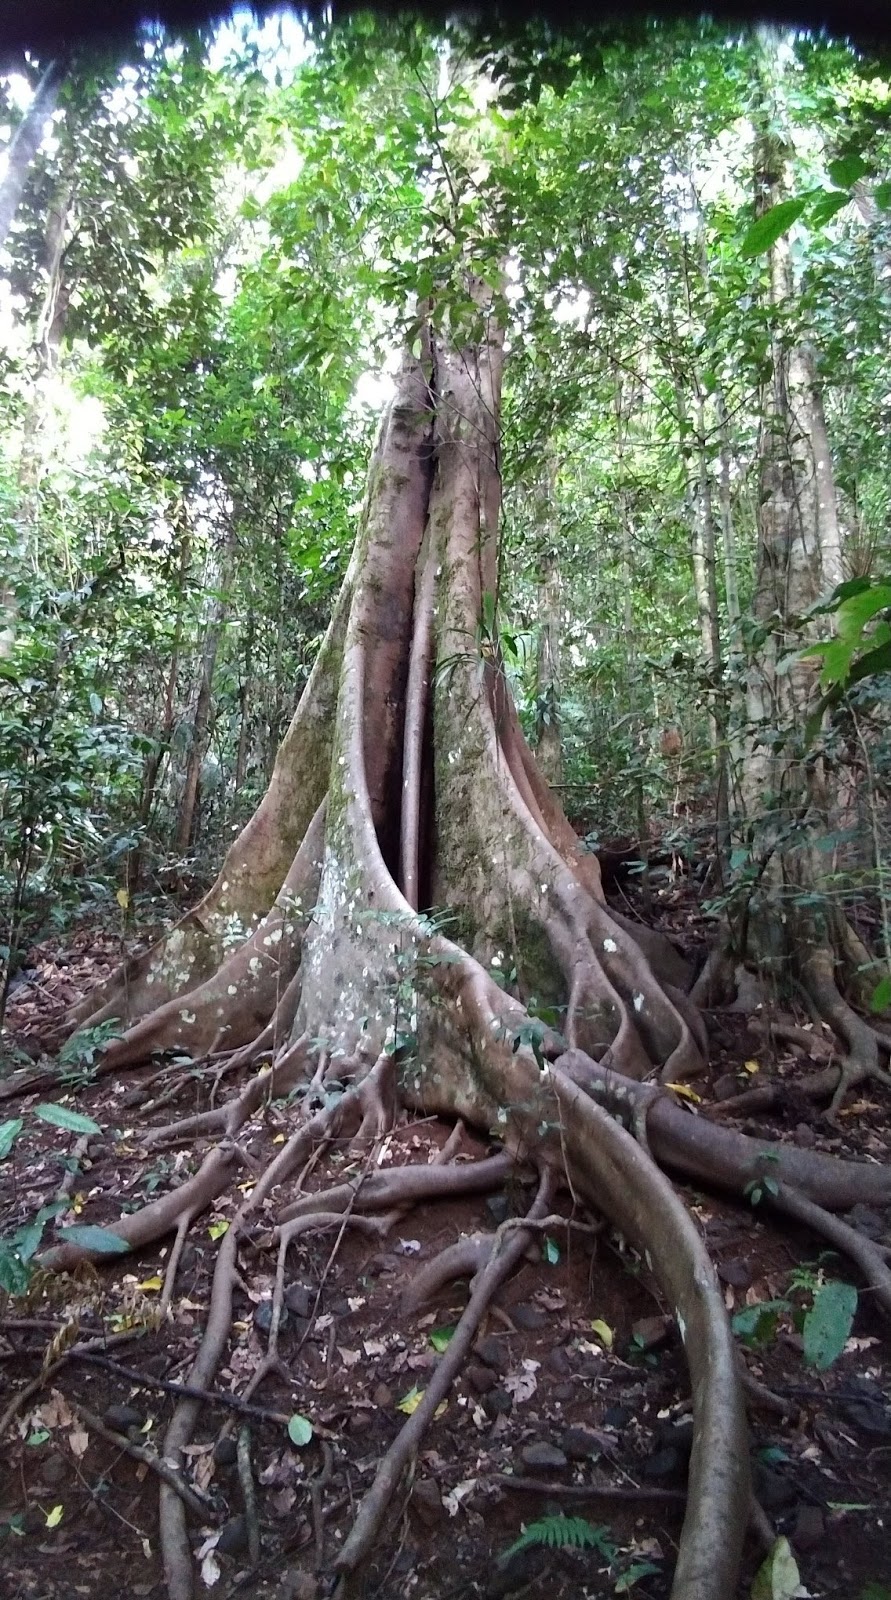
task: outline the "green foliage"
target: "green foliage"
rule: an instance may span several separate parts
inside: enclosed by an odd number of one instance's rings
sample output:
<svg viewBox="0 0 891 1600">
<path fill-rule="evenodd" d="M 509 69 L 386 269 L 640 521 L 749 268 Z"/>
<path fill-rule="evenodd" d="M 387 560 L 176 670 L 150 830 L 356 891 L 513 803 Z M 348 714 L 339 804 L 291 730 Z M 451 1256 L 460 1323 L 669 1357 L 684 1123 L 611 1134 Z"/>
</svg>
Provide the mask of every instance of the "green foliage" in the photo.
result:
<svg viewBox="0 0 891 1600">
<path fill-rule="evenodd" d="M 609 1527 L 602 1525 L 594 1525 L 584 1518 L 558 1515 L 541 1519 L 526 1526 L 522 1534 L 504 1553 L 501 1559 L 505 1560 L 522 1550 L 537 1546 L 552 1548 L 595 1549 L 610 1562 L 615 1558 L 616 1548 L 611 1539 Z"/>
</svg>

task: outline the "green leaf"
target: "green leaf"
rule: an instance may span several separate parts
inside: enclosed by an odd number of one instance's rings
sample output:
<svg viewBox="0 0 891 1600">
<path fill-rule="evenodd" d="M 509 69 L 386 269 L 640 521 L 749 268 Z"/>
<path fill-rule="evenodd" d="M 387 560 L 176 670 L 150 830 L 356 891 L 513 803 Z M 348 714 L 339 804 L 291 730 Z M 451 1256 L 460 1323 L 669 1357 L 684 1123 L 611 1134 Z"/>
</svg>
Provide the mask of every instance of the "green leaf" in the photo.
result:
<svg viewBox="0 0 891 1600">
<path fill-rule="evenodd" d="M 751 258 L 767 252 L 802 214 L 808 203 L 808 197 L 804 196 L 779 202 L 768 210 L 751 225 L 744 236 L 740 248 L 741 255 Z"/>
<path fill-rule="evenodd" d="M 822 226 L 834 216 L 852 200 L 848 192 L 841 190 L 829 190 L 817 198 L 812 205 L 809 215 L 809 219 L 814 226 Z"/>
<path fill-rule="evenodd" d="M 13 1118 L 0 1124 L 0 1160 L 8 1156 L 16 1140 L 24 1125 L 23 1118 Z"/>
<path fill-rule="evenodd" d="M 96 716 L 101 714 L 103 707 L 103 703 L 101 698 L 95 691 L 91 691 L 89 695 L 89 702 L 91 709 Z"/>
<path fill-rule="evenodd" d="M 456 1325 L 445 1325 L 431 1331 L 429 1338 L 431 1346 L 439 1353 L 443 1353 L 452 1339 L 456 1330 Z"/>
<path fill-rule="evenodd" d="M 287 1425 L 288 1437 L 297 1448 L 304 1448 L 311 1440 L 314 1432 L 312 1423 L 304 1416 L 300 1414 L 293 1414 L 290 1418 Z"/>
<path fill-rule="evenodd" d="M 100 1254 L 126 1254 L 130 1248 L 129 1244 L 113 1231 L 94 1224 L 76 1224 L 59 1231 L 58 1237 L 60 1242 L 74 1244 L 81 1248 Z"/>
<path fill-rule="evenodd" d="M 556 1265 L 560 1259 L 560 1251 L 558 1246 L 552 1238 L 546 1237 L 544 1241 L 543 1250 L 544 1257 L 550 1265 Z"/>
<path fill-rule="evenodd" d="M 33 1108 L 34 1114 L 44 1121 L 67 1131 L 89 1134 L 101 1134 L 101 1128 L 93 1119 L 64 1107 L 49 1103 L 41 1103 Z"/>
<path fill-rule="evenodd" d="M 799 1572 L 788 1540 L 784 1537 L 779 1537 L 756 1575 L 751 1591 L 751 1600 L 793 1600 L 801 1588 Z"/>
<path fill-rule="evenodd" d="M 828 162 L 827 169 L 831 180 L 835 186 L 849 188 L 860 179 L 867 175 L 869 168 L 868 164 L 860 154 L 853 153 Z"/>
<path fill-rule="evenodd" d="M 873 198 L 877 206 L 883 210 L 891 209 L 891 182 L 886 181 L 877 185 L 873 191 Z"/>
<path fill-rule="evenodd" d="M 886 975 L 878 983 L 870 999 L 870 1009 L 873 1014 L 879 1014 L 891 1005 L 891 976 Z"/>
<path fill-rule="evenodd" d="M 823 1284 L 815 1296 L 812 1307 L 805 1316 L 803 1329 L 804 1357 L 807 1364 L 821 1370 L 827 1370 L 842 1352 L 851 1330 L 858 1303 L 857 1289 L 836 1279 Z"/>
</svg>

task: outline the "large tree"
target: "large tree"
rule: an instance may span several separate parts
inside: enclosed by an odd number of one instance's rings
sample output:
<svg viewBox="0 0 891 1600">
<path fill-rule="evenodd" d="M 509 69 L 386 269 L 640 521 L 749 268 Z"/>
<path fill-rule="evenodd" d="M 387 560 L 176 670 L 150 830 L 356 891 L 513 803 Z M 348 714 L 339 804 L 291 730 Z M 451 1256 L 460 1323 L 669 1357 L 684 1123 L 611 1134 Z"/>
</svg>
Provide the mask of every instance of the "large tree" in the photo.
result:
<svg viewBox="0 0 891 1600">
<path fill-rule="evenodd" d="M 695 1431 L 689 1497 L 672 1592 L 677 1600 L 716 1600 L 733 1589 L 749 1509 L 748 1460 L 741 1382 L 722 1295 L 699 1232 L 665 1170 L 742 1196 L 764 1175 L 764 1199 L 851 1250 L 885 1308 L 891 1309 L 891 1278 L 880 1251 L 831 1213 L 862 1201 L 891 1199 L 891 1173 L 747 1136 L 690 1116 L 674 1089 L 705 1068 L 705 1026 L 686 994 L 690 973 L 671 944 L 607 906 L 596 860 L 583 849 L 523 739 L 504 668 L 499 636 L 500 416 L 507 306 L 502 277 L 510 240 L 511 121 L 492 108 L 491 86 L 463 71 L 433 110 L 430 148 L 419 157 L 432 224 L 399 370 L 371 458 L 352 558 L 314 669 L 282 743 L 265 799 L 230 849 L 213 889 L 160 941 L 86 1001 L 79 1023 L 119 1022 L 99 1070 L 112 1073 L 166 1051 L 191 1060 L 217 1056 L 235 1090 L 221 1105 L 151 1134 L 192 1137 L 203 1158 L 195 1174 L 154 1204 L 121 1218 L 112 1231 L 134 1249 L 176 1228 L 161 1307 L 168 1306 L 190 1221 L 234 1182 L 245 1127 L 256 1120 L 259 1175 L 220 1243 L 207 1326 L 188 1379 L 193 1390 L 209 1388 L 229 1338 L 239 1242 L 257 1216 L 274 1217 L 279 1264 L 266 1371 L 275 1367 L 287 1248 L 320 1213 L 352 1217 L 501 1177 L 513 1162 L 533 1165 L 541 1177 L 527 1228 L 542 1222 L 559 1185 L 605 1214 L 646 1257 L 677 1319 L 690 1371 Z M 334 1135 L 376 1140 L 405 1109 L 461 1119 L 498 1136 L 505 1151 L 479 1168 L 409 1169 L 294 1200 L 288 1186 L 318 1143 Z M 398 1482 L 473 1339 L 491 1295 L 529 1240 L 522 1225 L 478 1250 L 472 1299 L 419 1405 L 386 1454 L 333 1565 L 344 1593 L 369 1554 Z M 167 1482 L 161 1486 L 161 1538 L 170 1600 L 189 1600 L 195 1583 L 184 1501 Z M 164 1439 L 164 1461 L 182 1467 L 201 1401 L 182 1397 Z M 291 1137 L 274 1149 L 257 1113 L 293 1088 Z M 83 1259 L 81 1246 L 63 1242 L 46 1259 L 60 1268 Z"/>
</svg>

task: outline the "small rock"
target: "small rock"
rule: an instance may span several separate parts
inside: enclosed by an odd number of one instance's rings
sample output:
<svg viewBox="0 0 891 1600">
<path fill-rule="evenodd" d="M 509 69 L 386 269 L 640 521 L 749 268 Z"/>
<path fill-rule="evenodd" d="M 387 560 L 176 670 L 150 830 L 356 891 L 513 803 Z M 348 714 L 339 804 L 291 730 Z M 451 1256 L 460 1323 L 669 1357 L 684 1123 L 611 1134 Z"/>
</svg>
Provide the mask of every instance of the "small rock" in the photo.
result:
<svg viewBox="0 0 891 1600">
<path fill-rule="evenodd" d="M 789 1507 L 796 1499 L 794 1488 L 783 1475 L 759 1463 L 755 1466 L 754 1479 L 754 1487 L 757 1498 L 766 1511 L 776 1511 Z"/>
<path fill-rule="evenodd" d="M 384 1383 L 379 1383 L 374 1390 L 372 1397 L 373 1402 L 376 1407 L 381 1410 L 388 1410 L 392 1407 L 394 1398 L 393 1391 Z"/>
<path fill-rule="evenodd" d="M 861 1431 L 877 1439 L 891 1439 L 891 1412 L 882 1404 L 864 1395 L 863 1399 L 844 1400 L 841 1407 L 845 1418 Z"/>
<path fill-rule="evenodd" d="M 682 1470 L 682 1463 L 679 1451 L 671 1445 L 658 1450 L 645 1460 L 640 1470 L 642 1477 L 651 1480 L 656 1480 L 678 1476 Z"/>
<path fill-rule="evenodd" d="M 572 1365 L 563 1346 L 556 1346 L 548 1353 L 545 1364 L 549 1370 L 556 1375 L 563 1377 L 568 1376 L 572 1370 Z"/>
<path fill-rule="evenodd" d="M 442 1517 L 444 1509 L 440 1489 L 434 1478 L 416 1480 L 411 1497 L 411 1506 L 418 1514 L 423 1522 L 428 1525 Z"/>
<path fill-rule="evenodd" d="M 394 1274 L 401 1270 L 402 1263 L 392 1252 L 382 1252 L 372 1257 L 365 1271 L 372 1276 L 386 1276 Z"/>
<path fill-rule="evenodd" d="M 121 1404 L 109 1406 L 103 1414 L 103 1420 L 108 1427 L 119 1433 L 127 1433 L 130 1428 L 141 1428 L 145 1419 L 142 1412 L 131 1406 Z"/>
<path fill-rule="evenodd" d="M 816 1135 L 812 1127 L 808 1124 L 800 1121 L 795 1127 L 792 1134 L 793 1143 L 802 1148 L 813 1148 L 816 1143 Z"/>
<path fill-rule="evenodd" d="M 525 1466 L 535 1470 L 559 1470 L 567 1467 L 568 1461 L 567 1456 L 563 1450 L 545 1441 L 539 1441 L 524 1447 L 521 1452 L 521 1458 Z"/>
<path fill-rule="evenodd" d="M 331 1302 L 328 1309 L 333 1316 L 340 1317 L 347 1317 L 351 1315 L 351 1309 L 348 1300 L 344 1297 L 340 1297 Z"/>
<path fill-rule="evenodd" d="M 719 1264 L 717 1270 L 720 1280 L 731 1287 L 742 1290 L 751 1286 L 753 1274 L 750 1265 L 742 1259 L 736 1259 Z"/>
<path fill-rule="evenodd" d="M 273 1304 L 270 1297 L 259 1302 L 254 1309 L 253 1318 L 254 1325 L 259 1332 L 268 1334 L 272 1321 Z M 288 1325 L 288 1313 L 283 1305 L 280 1316 L 280 1329 Z"/>
<path fill-rule="evenodd" d="M 888 1230 L 887 1224 L 880 1214 L 863 1204 L 858 1202 L 847 1214 L 846 1219 L 849 1223 L 875 1242 L 882 1242 Z"/>
<path fill-rule="evenodd" d="M 122 1108 L 133 1108 L 138 1106 L 145 1102 L 148 1097 L 148 1092 L 142 1088 L 135 1087 L 126 1091 L 121 1097 L 120 1104 Z"/>
<path fill-rule="evenodd" d="M 284 1573 L 275 1594 L 275 1600 L 319 1600 L 320 1593 L 318 1580 L 313 1574 L 303 1571 Z"/>
<path fill-rule="evenodd" d="M 647 1351 L 656 1349 L 666 1343 L 673 1329 L 672 1320 L 666 1316 L 652 1316 L 639 1319 L 632 1324 L 632 1346 L 638 1350 Z"/>
<path fill-rule="evenodd" d="M 522 1331 L 533 1332 L 538 1331 L 547 1326 L 549 1319 L 543 1311 L 529 1304 L 520 1304 L 513 1307 L 510 1312 L 511 1318 L 517 1328 Z"/>
<path fill-rule="evenodd" d="M 236 1441 L 232 1438 L 227 1436 L 218 1440 L 213 1451 L 213 1458 L 216 1465 L 226 1468 L 234 1465 L 237 1459 L 237 1448 Z"/>
<path fill-rule="evenodd" d="M 483 1398 L 482 1404 L 486 1414 L 492 1418 L 499 1416 L 507 1416 L 513 1408 L 513 1398 L 507 1390 L 501 1387 L 496 1387 Z"/>
<path fill-rule="evenodd" d="M 573 1425 L 566 1429 L 561 1438 L 561 1449 L 570 1460 L 583 1461 L 600 1454 L 600 1442 L 597 1435 L 590 1429 L 582 1425 Z"/>
<path fill-rule="evenodd" d="M 583 1358 L 577 1369 L 578 1376 L 590 1382 L 595 1382 L 602 1378 L 607 1364 L 605 1358 L 601 1356 L 588 1355 Z"/>
<path fill-rule="evenodd" d="M 307 1319 L 311 1316 L 315 1304 L 316 1292 L 304 1283 L 296 1282 L 288 1287 L 284 1295 L 284 1304 L 289 1312 L 298 1318 Z"/>
<path fill-rule="evenodd" d="M 790 1536 L 790 1540 L 794 1549 L 803 1552 L 817 1548 L 823 1541 L 825 1534 L 825 1523 L 822 1511 L 819 1507 L 811 1504 L 802 1504 L 798 1508 Z"/>
<path fill-rule="evenodd" d="M 477 1342 L 474 1348 L 474 1352 L 481 1361 L 496 1372 L 502 1375 L 507 1373 L 509 1365 L 509 1354 L 503 1342 L 495 1336 L 487 1336 Z"/>
<path fill-rule="evenodd" d="M 553 1387 L 552 1393 L 554 1400 L 562 1404 L 570 1403 L 576 1396 L 576 1390 L 572 1382 L 558 1384 Z"/>
<path fill-rule="evenodd" d="M 57 1485 L 65 1478 L 67 1471 L 66 1463 L 60 1455 L 53 1453 L 42 1462 L 40 1468 L 40 1474 L 43 1481 L 47 1486 L 52 1487 Z"/>
<path fill-rule="evenodd" d="M 685 1464 L 689 1460 L 693 1441 L 693 1417 L 685 1417 L 676 1422 L 665 1420 L 656 1423 L 654 1431 L 657 1444 L 661 1447 L 669 1447 L 675 1449 Z"/>
<path fill-rule="evenodd" d="M 604 1425 L 618 1430 L 627 1427 L 631 1420 L 632 1416 L 631 1410 L 622 1406 L 615 1405 L 607 1408 L 604 1413 L 603 1420 Z"/>
<path fill-rule="evenodd" d="M 366 1431 L 371 1425 L 372 1419 L 370 1414 L 363 1410 L 357 1410 L 350 1418 L 348 1424 L 348 1428 L 351 1433 L 360 1433 Z"/>
<path fill-rule="evenodd" d="M 715 1099 L 719 1101 L 724 1101 L 732 1098 L 740 1092 L 740 1087 L 735 1073 L 727 1073 L 716 1080 L 713 1087 Z"/>
<path fill-rule="evenodd" d="M 240 1514 L 230 1519 L 224 1526 L 215 1547 L 217 1553 L 229 1555 L 234 1555 L 247 1548 L 248 1541 L 246 1517 Z"/>
<path fill-rule="evenodd" d="M 484 1395 L 490 1392 L 497 1384 L 497 1375 L 489 1368 L 479 1363 L 471 1363 L 467 1368 L 465 1374 L 467 1381 L 476 1394 Z"/>
<path fill-rule="evenodd" d="M 506 1194 L 501 1193 L 489 1197 L 486 1202 L 486 1208 L 495 1223 L 500 1224 L 506 1220 L 511 1214 L 511 1204 Z"/>
</svg>

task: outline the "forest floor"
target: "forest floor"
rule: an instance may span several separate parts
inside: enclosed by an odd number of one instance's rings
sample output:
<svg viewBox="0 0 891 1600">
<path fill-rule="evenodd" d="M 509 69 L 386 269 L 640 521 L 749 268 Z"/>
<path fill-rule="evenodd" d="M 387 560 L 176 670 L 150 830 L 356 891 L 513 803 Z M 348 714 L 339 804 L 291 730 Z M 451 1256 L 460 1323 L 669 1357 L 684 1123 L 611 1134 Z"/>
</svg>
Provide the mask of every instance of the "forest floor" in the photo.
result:
<svg viewBox="0 0 891 1600">
<path fill-rule="evenodd" d="M 683 1510 L 691 1424 L 685 1362 L 674 1323 L 644 1264 L 608 1229 L 592 1237 L 567 1228 L 545 1236 L 494 1305 L 461 1378 L 424 1441 L 412 1483 L 404 1485 L 360 1590 L 368 1599 L 487 1600 L 520 1593 L 555 1600 L 629 1592 L 648 1600 L 667 1597 Z M 276 1254 L 259 1234 L 244 1244 L 232 1339 L 210 1404 L 203 1407 L 190 1457 L 191 1482 L 206 1497 L 206 1515 L 189 1517 L 209 1594 L 317 1600 L 323 1592 L 314 1574 L 337 1552 L 360 1498 L 466 1305 L 466 1284 L 453 1284 L 417 1314 L 400 1311 L 400 1294 L 419 1266 L 468 1231 L 489 1230 L 529 1205 L 521 1184 L 496 1194 L 415 1206 L 382 1242 L 345 1229 L 306 1234 L 291 1253 L 278 1369 L 252 1397 L 253 1414 L 231 1408 L 265 1354 Z M 169 1318 L 159 1327 L 156 1307 L 170 1241 L 71 1280 L 37 1278 L 28 1301 L 9 1302 L 0 1318 L 0 1407 L 32 1383 L 0 1449 L 0 1587 L 7 1600 L 113 1600 L 164 1595 L 157 1539 L 157 1477 L 131 1450 L 159 1442 L 201 1336 L 217 1242 L 240 1197 L 236 1192 L 195 1221 L 184 1252 Z M 867 1600 L 891 1597 L 891 1364 L 886 1330 L 863 1292 L 845 1349 L 825 1372 L 805 1365 L 800 1323 L 820 1274 L 853 1282 L 847 1266 L 804 1232 L 765 1224 L 756 1208 L 688 1191 L 688 1201 L 717 1267 L 731 1314 L 770 1303 L 739 1347 L 761 1399 L 749 1401 L 755 1492 L 774 1529 L 790 1538 L 807 1595 Z M 39 1094 L 4 1108 L 25 1121 L 12 1155 L 0 1167 L 0 1218 L 6 1234 L 67 1188 L 61 1221 L 107 1224 L 175 1185 L 196 1165 L 204 1146 L 146 1149 L 145 1129 L 207 1105 L 208 1077 L 186 1075 L 176 1102 L 162 1106 L 151 1068 L 62 1090 L 60 1098 L 101 1125 L 72 1163 L 75 1135 L 28 1116 Z M 743 1014 L 709 1012 L 713 1064 L 690 1114 L 707 1115 L 712 1101 L 774 1073 L 786 1088 L 771 1114 L 735 1122 L 746 1131 L 844 1155 L 891 1158 L 891 1096 L 878 1089 L 846 1105 L 834 1125 L 794 1093 L 795 1075 L 815 1065 L 798 1046 L 769 1057 Z M 73 941 L 35 947 L 9 1007 L 6 1042 L 33 1049 L 69 1003 L 120 956 L 118 940 L 84 929 Z M 432 1161 L 450 1131 L 432 1119 L 398 1124 L 371 1158 L 380 1168 Z M 530 1547 L 506 1557 L 524 1526 L 558 1514 L 584 1519 L 589 1549 Z M 690 889 L 668 878 L 656 895 L 661 921 L 688 947 L 704 936 Z M 333 1145 L 303 1180 L 308 1191 L 367 1171 L 370 1157 Z M 259 1566 L 248 1561 L 244 1490 L 246 1460 L 255 1483 L 261 1542 Z M 256 1151 L 283 1140 L 289 1107 L 275 1102 L 266 1109 Z M 859 1224 L 891 1246 L 891 1215 L 860 1209 Z M 764 1549 L 748 1537 L 739 1595 L 748 1595 Z M 286 1422 L 296 1414 L 311 1423 L 312 1437 L 301 1447 L 290 1440 Z M 65 1353 L 66 1341 L 102 1336 L 89 1359 Z M 460 1154 L 468 1160 L 487 1154 L 486 1141 L 465 1131 Z"/>
</svg>

